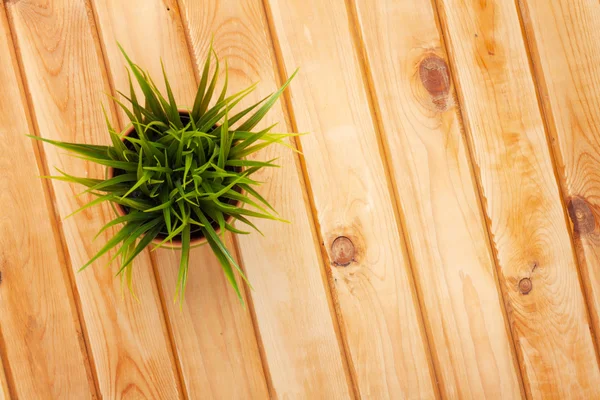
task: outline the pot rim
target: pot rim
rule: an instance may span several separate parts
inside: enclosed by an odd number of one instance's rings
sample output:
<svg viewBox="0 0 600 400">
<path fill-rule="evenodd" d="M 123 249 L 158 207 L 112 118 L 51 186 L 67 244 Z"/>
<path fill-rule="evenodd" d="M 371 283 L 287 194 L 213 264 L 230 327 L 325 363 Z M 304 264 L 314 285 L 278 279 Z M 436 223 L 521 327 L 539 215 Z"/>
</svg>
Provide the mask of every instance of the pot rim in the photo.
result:
<svg viewBox="0 0 600 400">
<path fill-rule="evenodd" d="M 168 242 L 167 242 L 159 246 L 160 248 L 175 249 L 181 249 L 182 245 L 181 237 L 177 237 Z M 190 241 L 190 247 L 197 247 L 208 243 L 206 238 L 203 233 L 202 236 L 195 238 L 192 237 Z M 127 214 L 123 208 L 123 206 L 117 203 L 111 201 L 110 203 L 113 209 L 118 216 L 123 216 Z M 122 134 L 122 136 L 127 136 L 134 131 L 134 127 L 131 122 L 126 128 Z M 107 177 L 114 177 L 114 168 L 109 166 L 108 165 L 106 173 Z M 152 244 L 159 245 L 164 239 L 158 238 L 154 238 L 151 242 Z M 231 224 L 234 218 L 230 215 L 227 215 L 225 221 L 227 224 Z M 185 109 L 178 109 L 179 113 L 189 114 L 191 112 Z M 217 235 L 221 235 L 221 227 L 216 227 L 215 231 Z M 236 206 L 240 206 L 241 203 L 238 199 L 235 204 Z M 243 193 L 242 189 L 241 193 Z"/>
</svg>

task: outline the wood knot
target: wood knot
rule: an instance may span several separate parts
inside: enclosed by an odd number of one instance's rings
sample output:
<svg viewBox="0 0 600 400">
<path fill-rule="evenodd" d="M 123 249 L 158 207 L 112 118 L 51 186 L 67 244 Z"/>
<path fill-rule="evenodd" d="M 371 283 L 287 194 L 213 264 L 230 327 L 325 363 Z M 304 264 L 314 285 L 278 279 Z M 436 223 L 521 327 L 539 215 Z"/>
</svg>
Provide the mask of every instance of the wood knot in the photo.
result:
<svg viewBox="0 0 600 400">
<path fill-rule="evenodd" d="M 346 266 L 350 264 L 354 260 L 355 252 L 355 248 L 353 243 L 348 237 L 344 236 L 338 236 L 333 242 L 331 248 L 333 263 L 338 266 Z"/>
<path fill-rule="evenodd" d="M 573 229 L 576 234 L 582 235 L 591 233 L 595 230 L 596 224 L 594 214 L 588 202 L 581 197 L 573 197 L 568 201 L 567 208 L 569 217 L 573 225 Z"/>
<path fill-rule="evenodd" d="M 419 67 L 419 77 L 424 87 L 430 95 L 435 106 L 440 110 L 446 110 L 448 103 L 448 97 L 450 90 L 450 75 L 446 61 L 440 57 L 434 54 L 430 54 L 421 61 Z"/>
<path fill-rule="evenodd" d="M 530 278 L 524 278 L 519 281 L 518 286 L 520 293 L 526 295 L 532 290 L 532 282 Z"/>
</svg>

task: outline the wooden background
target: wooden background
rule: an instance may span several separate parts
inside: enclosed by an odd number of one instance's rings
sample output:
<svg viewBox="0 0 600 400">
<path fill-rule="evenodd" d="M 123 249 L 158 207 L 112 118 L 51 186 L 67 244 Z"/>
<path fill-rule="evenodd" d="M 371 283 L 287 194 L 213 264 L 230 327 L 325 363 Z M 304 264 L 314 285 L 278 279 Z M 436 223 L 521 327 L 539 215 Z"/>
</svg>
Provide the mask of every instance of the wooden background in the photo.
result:
<svg viewBox="0 0 600 400">
<path fill-rule="evenodd" d="M 438 399 L 600 399 L 600 374 L 597 343 L 600 329 L 600 109 L 600 4 L 593 0 L 0 0 L 0 399 L 181 399 Z M 292 143 L 303 151 L 301 158 L 282 146 L 260 154 L 261 159 L 279 158 L 283 168 L 263 174 L 261 192 L 292 224 L 257 221 L 265 236 L 228 237 L 255 290 L 244 290 L 247 306 L 241 307 L 208 247 L 193 250 L 184 308 L 173 303 L 179 255 L 166 249 L 141 255 L 136 264 L 134 282 L 139 301 L 122 291 L 119 281 L 101 260 L 81 274 L 76 272 L 112 234 L 91 239 L 112 214 L 110 207 L 96 207 L 67 220 L 63 218 L 89 199 L 74 196 L 82 189 L 38 178 L 57 167 L 80 175 L 103 176 L 103 170 L 24 137 L 25 132 L 71 142 L 108 143 L 101 107 L 104 102 L 113 123 L 124 127 L 128 119 L 104 96 L 127 88 L 127 73 L 115 42 L 119 41 L 135 61 L 158 77 L 162 57 L 179 102 L 191 106 L 201 64 L 213 34 L 218 56 L 229 61 L 231 91 L 262 81 L 251 102 L 274 90 L 298 66 L 302 70 L 264 123 L 280 122 L 279 129 L 311 133 Z"/>
</svg>

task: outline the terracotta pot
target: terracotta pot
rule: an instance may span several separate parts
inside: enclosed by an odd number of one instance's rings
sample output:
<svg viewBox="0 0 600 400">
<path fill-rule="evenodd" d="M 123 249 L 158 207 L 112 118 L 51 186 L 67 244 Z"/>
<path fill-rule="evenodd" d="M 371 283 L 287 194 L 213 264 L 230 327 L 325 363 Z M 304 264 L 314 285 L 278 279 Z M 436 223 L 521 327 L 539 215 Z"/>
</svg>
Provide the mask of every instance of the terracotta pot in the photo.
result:
<svg viewBox="0 0 600 400">
<path fill-rule="evenodd" d="M 201 230 L 191 233 L 190 247 L 197 247 L 206 244 L 207 240 Z M 176 236 L 171 242 L 167 242 L 160 246 L 161 248 L 180 249 L 182 246 L 181 236 Z M 119 204 L 111 202 L 111 205 L 113 209 L 118 216 L 123 216 L 127 214 L 127 212 L 123 206 Z M 168 235 L 161 232 L 152 242 L 155 245 L 160 244 Z M 113 167 L 108 167 L 106 172 L 107 178 L 111 178 L 115 176 L 115 172 Z M 122 135 L 127 136 L 133 132 L 136 132 L 132 124 Z M 217 222 L 213 222 L 212 225 L 218 235 L 221 233 Z M 185 110 L 180 110 L 179 112 L 182 117 L 188 118 L 189 112 Z M 226 222 L 230 225 L 233 221 L 233 217 L 226 215 Z M 241 202 L 236 201 L 234 202 L 230 202 L 230 204 L 239 207 Z"/>
</svg>

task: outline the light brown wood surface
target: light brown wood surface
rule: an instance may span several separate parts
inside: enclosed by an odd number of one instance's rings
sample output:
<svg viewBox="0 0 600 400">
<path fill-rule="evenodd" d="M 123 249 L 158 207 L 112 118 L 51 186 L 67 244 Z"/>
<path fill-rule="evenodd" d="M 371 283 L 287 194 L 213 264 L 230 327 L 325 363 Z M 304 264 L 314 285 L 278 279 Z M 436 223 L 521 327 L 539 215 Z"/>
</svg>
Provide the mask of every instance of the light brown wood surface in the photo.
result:
<svg viewBox="0 0 600 400">
<path fill-rule="evenodd" d="M 472 145 L 473 160 L 478 172 L 491 233 L 498 256 L 500 283 L 503 289 L 527 391 L 532 398 L 564 397 L 589 398 L 600 396 L 600 373 L 589 325 L 588 313 L 578 275 L 577 266 L 549 150 L 516 6 L 513 2 L 496 1 L 476 2 L 457 0 L 440 0 L 438 5 L 454 63 L 463 114 Z"/>
<path fill-rule="evenodd" d="M 600 5 L 589 0 L 431 0 L 203 0 L 0 0 L 0 337 L 0 398 L 299 399 L 600 399 L 597 338 L 600 331 L 600 256 L 598 176 L 599 40 Z M 116 41 L 162 86 L 161 57 L 179 103 L 191 105 L 210 40 L 221 60 L 228 62 L 230 93 L 261 81 L 243 107 L 275 90 L 299 66 L 300 72 L 263 124 L 279 123 L 276 130 L 309 132 L 288 143 L 304 152 L 302 156 L 281 145 L 259 153 L 257 159 L 277 158 L 281 168 L 262 173 L 260 191 L 291 224 L 256 221 L 263 233 L 225 237 L 255 289 L 241 288 L 246 305 L 240 305 L 209 247 L 193 249 L 185 302 L 181 307 L 173 301 L 179 263 L 178 251 L 146 251 L 136 260 L 133 280 L 137 301 L 115 277 L 115 267 L 102 268 L 109 255 L 82 272 L 76 272 L 111 236 L 112 230 L 91 241 L 100 227 L 115 215 L 109 206 L 91 208 L 72 218 L 64 218 L 89 200 L 80 187 L 38 178 L 58 168 L 79 176 L 104 177 L 104 170 L 25 137 L 25 132 L 53 139 L 91 143 L 110 142 L 100 105 L 104 102 L 113 125 L 124 127 L 129 121 L 105 95 L 128 89 L 126 66 Z"/>
<path fill-rule="evenodd" d="M 527 32 L 543 104 L 556 160 L 557 171 L 561 182 L 581 270 L 581 277 L 588 294 L 587 298 L 597 342 L 600 332 L 600 236 L 597 221 L 600 208 L 600 141 L 600 70 L 598 66 L 600 59 L 600 35 L 596 27 L 600 19 L 600 4 L 588 1 L 529 1 L 520 3 L 524 18 L 527 22 Z"/>
<path fill-rule="evenodd" d="M 423 311 L 432 340 L 433 352 L 443 395 L 448 398 L 521 398 L 520 379 L 508 327 L 505 323 L 503 304 L 495 278 L 495 267 L 488 243 L 475 185 L 469 165 L 469 156 L 461 131 L 462 127 L 449 68 L 431 4 L 416 0 L 399 3 L 392 0 L 385 0 L 374 3 L 367 0 L 357 0 L 356 5 L 368 74 L 371 78 L 376 114 L 379 118 L 397 195 L 401 200 L 402 213 L 416 267 L 416 279 L 423 301 Z"/>
<path fill-rule="evenodd" d="M 261 194 L 267 198 L 283 218 L 290 220 L 291 225 L 268 221 L 256 221 L 257 226 L 265 235 L 238 236 L 244 267 L 255 290 L 249 292 L 255 307 L 257 327 L 260 334 L 272 390 L 271 395 L 278 398 L 348 398 L 353 392 L 346 379 L 340 345 L 337 340 L 334 326 L 335 322 L 328 301 L 327 285 L 322 276 L 322 260 L 311 224 L 311 216 L 295 155 L 287 148 L 280 146 L 266 149 L 255 156 L 259 159 L 269 160 L 278 157 L 277 163 L 283 168 L 264 172 L 257 179 L 266 183 L 259 188 Z M 183 1 L 181 10 L 188 27 L 191 47 L 196 60 L 200 64 L 208 50 L 212 31 L 216 52 L 228 62 L 230 70 L 229 82 L 232 92 L 239 91 L 260 80 L 260 87 L 248 97 L 245 107 L 277 89 L 275 63 L 262 3 L 256 0 L 220 0 L 207 2 Z M 282 105 L 276 105 L 270 115 L 260 124 L 264 127 L 279 121 L 276 131 L 287 131 L 292 128 L 286 123 Z M 269 239 L 274 237 L 291 246 L 279 246 Z"/>
<path fill-rule="evenodd" d="M 2 363 L 0 363 L 0 400 L 5 400 L 10 399 L 8 383 L 7 382 Z"/>
<path fill-rule="evenodd" d="M 298 65 L 303 68 L 291 92 L 291 101 L 297 130 L 312 133 L 301 138 L 308 178 L 312 189 L 320 233 L 329 257 L 329 271 L 339 308 L 343 332 L 353 373 L 360 396 L 378 398 L 394 397 L 394 393 L 403 398 L 433 398 L 436 391 L 431 367 L 427 355 L 428 344 L 421 325 L 418 303 L 412 291 L 411 272 L 386 175 L 357 57 L 354 51 L 345 8 L 342 2 L 309 0 L 305 2 L 274 0 L 269 2 L 274 31 L 281 49 L 282 70 L 292 72 Z M 354 254 L 348 266 L 335 265 L 347 263 L 339 259 L 333 242 L 340 236 L 349 238 Z"/>
<path fill-rule="evenodd" d="M 76 287 L 90 344 L 90 357 L 93 361 L 101 396 L 108 398 L 139 396 L 161 398 L 179 397 L 178 379 L 149 257 L 145 254 L 138 258 L 133 280 L 137 300 L 127 292 L 110 268 L 103 268 L 109 257 L 102 257 L 97 264 L 81 273 L 76 273 L 110 236 L 110 231 L 93 241 L 95 234 L 114 214 L 109 205 L 89 209 L 70 218 L 64 218 L 86 202 L 85 196 L 76 197 L 81 188 L 53 180 L 56 203 L 76 280 Z M 7 4 L 25 76 L 26 85 L 34 109 L 35 121 L 39 134 L 45 138 L 98 144 L 109 142 L 101 109 L 108 86 L 91 14 L 83 2 L 71 0 L 29 0 Z M 91 177 L 104 177 L 103 169 L 86 163 L 50 146 L 44 146 L 47 163 L 55 174 L 54 167 L 73 172 L 83 171 Z"/>
<path fill-rule="evenodd" d="M 248 308 L 241 307 L 237 296 L 224 276 L 216 259 L 205 251 L 202 258 L 194 256 L 189 267 L 199 278 L 189 279 L 186 291 L 186 302 L 182 309 L 171 300 L 174 296 L 177 279 L 177 272 L 174 268 L 159 272 L 161 283 L 166 299 L 169 322 L 173 327 L 173 334 L 187 395 L 191 399 L 196 398 L 235 399 L 242 398 L 261 399 L 268 398 L 268 388 L 251 320 L 248 314 Z M 179 261 L 179 253 L 172 251 L 163 251 L 156 259 L 160 267 Z M 234 246 L 229 235 L 225 243 L 229 246 Z"/>
<path fill-rule="evenodd" d="M 0 152 L 11 156 L 0 158 L 0 209 L 7 211 L 0 218 L 0 312 L 2 323 L 0 327 L 0 355 L 8 363 L 6 371 L 12 385 L 12 393 L 19 398 L 35 398 L 36 394 L 44 392 L 53 397 L 91 398 L 95 392 L 82 333 L 59 237 L 53 226 L 55 218 L 44 187 L 46 183 L 38 178 L 43 174 L 38 168 L 35 151 L 37 145 L 24 135 L 32 130 L 28 120 L 26 99 L 22 90 L 20 74 L 14 51 L 4 7 L 0 4 L 0 85 L 3 94 L 0 99 Z M 8 396 L 8 387 L 2 366 L 0 369 L 0 397 Z M 31 230 L 20 229 L 24 226 L 36 226 Z"/>
</svg>

